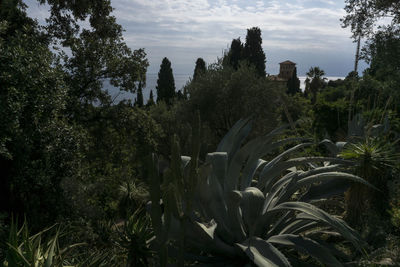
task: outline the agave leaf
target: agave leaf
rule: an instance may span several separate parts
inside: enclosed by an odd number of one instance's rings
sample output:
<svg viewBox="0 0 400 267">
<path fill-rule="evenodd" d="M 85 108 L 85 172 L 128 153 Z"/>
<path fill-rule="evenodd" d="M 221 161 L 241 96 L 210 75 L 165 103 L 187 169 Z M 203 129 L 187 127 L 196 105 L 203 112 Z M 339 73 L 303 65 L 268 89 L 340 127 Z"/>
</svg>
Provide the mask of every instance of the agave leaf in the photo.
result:
<svg viewBox="0 0 400 267">
<path fill-rule="evenodd" d="M 181 156 L 181 164 L 182 162 L 181 167 L 184 171 L 185 170 L 191 160 L 191 157 L 185 156 Z"/>
<path fill-rule="evenodd" d="M 241 181 L 241 190 L 243 190 L 250 185 L 253 178 L 253 174 L 259 166 L 257 166 L 260 158 L 266 155 L 284 145 L 289 143 L 306 140 L 303 138 L 290 138 L 284 139 L 270 144 L 270 140 L 273 136 L 271 138 L 266 140 L 262 139 L 260 140 L 259 144 L 256 144 L 255 149 L 252 151 L 250 156 L 246 163 L 243 173 Z M 274 160 L 262 165 L 264 166 L 263 171 Z"/>
<path fill-rule="evenodd" d="M 199 189 L 201 190 L 200 195 L 200 201 L 198 204 L 202 206 L 202 210 L 208 215 L 207 217 L 215 219 L 218 225 L 217 232 L 223 236 L 224 240 L 231 242 L 233 242 L 234 238 L 232 233 L 229 228 L 230 220 L 227 214 L 227 205 L 225 199 L 225 194 L 220 183 L 215 175 L 210 174 L 206 179 L 201 182 Z"/>
<path fill-rule="evenodd" d="M 240 149 L 231 159 L 230 155 L 228 169 L 227 178 L 225 182 L 225 187 L 226 191 L 230 191 L 234 190 L 239 189 L 238 184 L 239 178 L 243 167 L 245 163 L 253 152 L 261 143 L 263 141 L 261 137 L 253 140 L 249 142 Z"/>
<path fill-rule="evenodd" d="M 250 117 L 246 119 L 241 119 L 237 122 L 234 125 L 224 137 L 219 144 L 216 151 L 219 152 L 227 152 L 229 156 L 235 154 L 237 150 L 240 146 L 249 133 L 251 129 Z"/>
<path fill-rule="evenodd" d="M 283 229 L 281 230 L 280 234 L 299 234 L 303 232 L 307 231 L 316 227 L 320 225 L 320 223 L 316 221 L 312 220 L 300 219 L 301 220 L 297 220 L 288 225 Z"/>
<path fill-rule="evenodd" d="M 260 180 L 258 188 L 262 188 L 265 186 L 264 192 L 268 192 L 282 173 L 288 169 L 292 167 L 299 166 L 315 162 L 319 162 L 328 161 L 332 164 L 339 164 L 348 165 L 354 162 L 337 158 L 317 157 L 298 157 L 300 158 L 295 158 L 287 160 L 288 161 L 278 162 L 271 168 L 260 175 Z"/>
<path fill-rule="evenodd" d="M 273 159 L 267 164 L 264 167 L 260 175 L 260 177 L 259 182 L 257 187 L 261 190 L 265 188 L 268 188 L 268 184 L 272 183 L 274 180 L 275 176 L 272 176 L 271 173 L 273 171 L 278 174 L 292 166 L 289 166 L 285 168 L 277 168 L 275 167 L 277 163 L 281 161 L 284 157 L 306 146 L 309 146 L 313 144 L 311 143 L 302 143 L 304 144 L 299 144 L 283 152 L 279 155 Z"/>
<path fill-rule="evenodd" d="M 55 250 L 57 241 L 58 241 L 59 229 L 58 229 L 55 235 L 51 241 L 51 245 L 47 252 L 46 251 L 47 256 L 44 267 L 51 267 L 53 263 Z"/>
<path fill-rule="evenodd" d="M 286 202 L 281 204 L 280 204 L 272 209 L 271 208 L 271 212 L 285 210 L 296 210 L 314 216 L 315 220 L 323 222 L 330 226 L 334 229 L 338 231 L 344 237 L 348 240 L 353 243 L 356 248 L 360 249 L 366 244 L 362 240 L 360 236 L 349 226 L 342 220 L 338 218 L 336 218 L 322 210 L 310 204 L 303 202 Z M 269 212 L 262 216 L 269 216 Z"/>
<path fill-rule="evenodd" d="M 331 179 L 322 182 L 321 184 L 311 186 L 307 192 L 300 198 L 301 201 L 306 202 L 319 199 L 328 198 L 332 196 L 341 194 L 345 192 L 349 187 L 349 181 L 341 179 L 337 180 L 335 179 Z"/>
<path fill-rule="evenodd" d="M 342 266 L 342 264 L 332 255 L 328 249 L 321 245 L 317 242 L 308 238 L 304 238 L 300 236 L 288 234 L 273 236 L 268 239 L 268 242 L 281 245 L 292 247 L 301 252 L 304 252 L 310 255 L 319 261 L 327 266 Z"/>
<path fill-rule="evenodd" d="M 258 266 L 262 267 L 267 266 L 278 266 L 276 267 L 285 266 L 291 266 L 287 259 L 278 249 L 268 242 L 262 239 L 256 237 L 252 237 L 241 243 L 236 243 L 237 247 L 244 251 L 251 260 L 253 262 Z"/>
<path fill-rule="evenodd" d="M 240 204 L 242 199 L 242 195 L 237 191 L 232 191 L 227 194 L 227 208 L 228 216 L 230 219 L 230 227 L 235 238 L 236 242 L 240 242 L 246 239 L 246 233 L 244 223 L 242 218 L 242 214 L 240 208 Z"/>
<path fill-rule="evenodd" d="M 224 189 L 224 183 L 227 171 L 228 157 L 227 153 L 225 152 L 215 152 L 213 153 L 208 153 L 206 159 L 206 161 L 211 163 L 213 171 L 211 175 L 215 175 L 217 179 L 222 187 L 223 191 Z"/>
<path fill-rule="evenodd" d="M 227 185 L 225 187 L 227 191 L 235 190 L 238 189 L 238 182 L 241 171 L 247 160 L 248 165 L 253 166 L 252 164 L 256 163 L 261 156 L 267 154 L 268 152 L 264 151 L 274 138 L 279 134 L 283 132 L 283 130 L 287 128 L 287 125 L 283 125 L 282 127 L 278 128 L 266 135 L 254 139 L 250 141 L 246 144 L 236 153 L 232 155 L 229 155 L 228 168 L 228 178 L 226 182 Z M 258 158 L 252 155 L 256 154 L 256 153 L 261 155 Z M 260 154 L 260 150 L 265 152 Z M 251 183 L 251 178 L 247 178 Z M 242 190 L 246 189 L 242 185 Z M 253 157 L 249 160 L 248 160 L 251 155 Z M 250 170 L 245 172 L 251 172 Z M 269 150 L 273 150 L 272 148 Z"/>
<path fill-rule="evenodd" d="M 379 191 L 377 188 L 362 178 L 358 176 L 342 172 L 325 172 L 327 173 L 322 173 L 305 177 L 299 180 L 296 186 L 298 188 L 317 182 L 323 181 L 329 179 L 345 179 L 364 184 L 365 185 L 373 188 Z"/>
<path fill-rule="evenodd" d="M 261 168 L 267 164 L 268 162 L 264 160 L 260 159 L 258 159 L 252 164 L 249 162 L 253 159 L 249 159 L 249 161 L 244 170 L 243 170 L 241 182 L 241 188 L 242 190 L 245 189 L 250 186 L 253 179 L 257 170 Z"/>
<path fill-rule="evenodd" d="M 253 236 L 255 228 L 255 224 L 260 216 L 262 212 L 263 205 L 265 200 L 265 196 L 263 194 L 258 188 L 253 187 L 249 187 L 244 191 L 235 191 L 241 195 L 241 204 L 243 215 L 244 221 L 248 227 L 250 236 Z"/>
</svg>

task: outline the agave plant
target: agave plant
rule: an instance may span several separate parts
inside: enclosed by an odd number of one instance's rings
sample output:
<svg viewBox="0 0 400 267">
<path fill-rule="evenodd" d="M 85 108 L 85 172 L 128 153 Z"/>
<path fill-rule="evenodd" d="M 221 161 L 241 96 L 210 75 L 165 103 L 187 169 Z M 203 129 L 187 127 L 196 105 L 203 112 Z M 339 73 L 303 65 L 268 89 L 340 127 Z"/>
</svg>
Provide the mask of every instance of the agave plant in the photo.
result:
<svg viewBox="0 0 400 267">
<path fill-rule="evenodd" d="M 360 249 L 365 245 L 358 234 L 341 219 L 327 213 L 313 204 L 330 195 L 330 189 L 325 188 L 329 182 L 336 179 L 345 179 L 367 184 L 364 180 L 357 176 L 342 172 L 344 166 L 351 163 L 343 159 L 319 157 L 304 157 L 288 159 L 288 156 L 312 143 L 301 143 L 296 145 L 267 161 L 262 159 L 284 145 L 302 141 L 302 138 L 277 139 L 284 129 L 280 128 L 266 135 L 243 144 L 251 129 L 250 120 L 239 120 L 223 139 L 215 152 L 207 155 L 205 163 L 200 165 L 198 160 L 199 142 L 198 124 L 193 133 L 193 152 L 191 157 L 181 156 L 176 138 L 173 143 L 170 167 L 164 173 L 162 178 L 158 173 L 156 156 L 152 156 L 150 182 L 150 192 L 152 203 L 150 212 L 156 237 L 155 244 L 159 248 L 160 264 L 166 267 L 167 255 L 177 259 L 178 265 L 182 266 L 189 260 L 194 264 L 206 264 L 213 266 L 288 266 L 297 262 L 296 253 L 308 254 L 318 261 L 328 266 L 341 266 L 338 256 L 339 252 L 320 238 L 321 234 L 339 234 L 353 244 L 356 249 Z M 308 163 L 331 162 L 321 167 L 307 169 Z"/>
<path fill-rule="evenodd" d="M 3 266 L 16 266 L 37 267 L 46 266 L 44 267 L 57 266 L 65 266 L 64 261 L 68 251 L 74 247 L 82 245 L 81 243 L 74 244 L 64 248 L 59 248 L 59 243 L 60 229 L 58 228 L 53 235 L 48 238 L 43 237 L 56 227 L 55 225 L 44 230 L 34 235 L 30 235 L 29 232 L 26 220 L 19 230 L 16 223 L 12 222 L 10 226 L 10 232 L 7 244 L 8 248 Z"/>
<path fill-rule="evenodd" d="M 141 209 L 139 208 L 130 216 L 123 226 L 117 226 L 117 229 L 119 237 L 117 240 L 117 244 L 124 252 L 124 262 L 126 262 L 126 267 L 141 266 L 149 266 L 148 259 L 152 256 L 152 252 L 149 246 L 150 241 L 155 237 L 151 228 L 150 220 L 147 214 L 141 214 Z"/>
</svg>

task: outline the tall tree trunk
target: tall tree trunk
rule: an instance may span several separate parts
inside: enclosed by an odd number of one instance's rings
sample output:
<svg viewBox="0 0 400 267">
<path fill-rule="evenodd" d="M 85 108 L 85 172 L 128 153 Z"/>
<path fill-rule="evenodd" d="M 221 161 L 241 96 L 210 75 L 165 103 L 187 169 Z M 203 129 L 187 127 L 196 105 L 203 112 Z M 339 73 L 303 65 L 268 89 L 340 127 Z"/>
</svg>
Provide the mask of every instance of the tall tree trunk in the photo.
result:
<svg viewBox="0 0 400 267">
<path fill-rule="evenodd" d="M 357 45 L 355 58 L 354 71 L 355 72 L 357 73 L 358 69 L 358 65 L 360 52 L 361 34 L 358 35 Z"/>
</svg>

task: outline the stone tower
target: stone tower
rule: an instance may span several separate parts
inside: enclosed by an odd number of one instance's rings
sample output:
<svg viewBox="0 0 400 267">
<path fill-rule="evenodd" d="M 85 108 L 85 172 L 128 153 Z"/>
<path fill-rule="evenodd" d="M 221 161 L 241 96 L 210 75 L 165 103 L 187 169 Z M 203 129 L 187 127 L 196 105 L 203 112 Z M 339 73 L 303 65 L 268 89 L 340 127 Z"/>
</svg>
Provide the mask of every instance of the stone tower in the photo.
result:
<svg viewBox="0 0 400 267">
<path fill-rule="evenodd" d="M 280 78 L 289 80 L 291 77 L 296 66 L 296 63 L 292 62 L 288 60 L 285 61 L 278 64 L 280 64 L 280 71 L 278 77 Z"/>
</svg>

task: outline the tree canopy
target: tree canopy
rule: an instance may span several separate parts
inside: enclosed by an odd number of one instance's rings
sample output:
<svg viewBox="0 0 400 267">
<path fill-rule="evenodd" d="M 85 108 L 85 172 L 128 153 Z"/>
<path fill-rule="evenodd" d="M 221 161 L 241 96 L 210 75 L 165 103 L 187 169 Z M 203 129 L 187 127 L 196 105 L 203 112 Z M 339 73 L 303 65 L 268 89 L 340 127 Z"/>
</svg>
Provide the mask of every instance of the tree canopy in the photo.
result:
<svg viewBox="0 0 400 267">
<path fill-rule="evenodd" d="M 246 41 L 243 52 L 243 58 L 246 60 L 256 68 L 257 72 L 261 77 L 265 77 L 266 73 L 266 57 L 262 48 L 262 42 L 261 31 L 259 27 L 254 27 L 247 30 Z M 239 46 L 238 42 L 235 46 Z"/>
<path fill-rule="evenodd" d="M 157 102 L 161 101 L 165 101 L 167 104 L 171 104 L 172 100 L 175 96 L 176 95 L 175 90 L 175 85 L 173 73 L 171 66 L 171 62 L 165 57 L 162 61 L 159 72 L 158 73 L 158 77 L 156 89 L 157 89 Z"/>
<path fill-rule="evenodd" d="M 201 58 L 198 58 L 196 61 L 193 77 L 193 79 L 195 79 L 201 75 L 203 75 L 206 71 L 206 65 L 205 61 Z"/>
<path fill-rule="evenodd" d="M 287 82 L 287 93 L 291 95 L 293 95 L 297 93 L 301 92 L 300 87 L 300 81 L 298 77 L 297 76 L 297 68 L 294 68 L 292 75 L 292 76 Z"/>
</svg>

